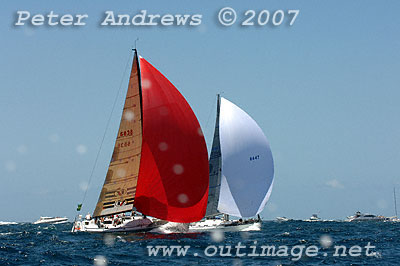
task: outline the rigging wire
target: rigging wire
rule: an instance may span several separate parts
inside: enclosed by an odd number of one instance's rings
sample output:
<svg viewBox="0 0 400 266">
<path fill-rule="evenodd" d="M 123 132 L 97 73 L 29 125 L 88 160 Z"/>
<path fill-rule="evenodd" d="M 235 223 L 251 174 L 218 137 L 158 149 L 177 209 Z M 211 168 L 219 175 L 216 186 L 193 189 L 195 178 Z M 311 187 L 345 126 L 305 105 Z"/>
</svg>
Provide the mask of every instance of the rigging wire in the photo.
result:
<svg viewBox="0 0 400 266">
<path fill-rule="evenodd" d="M 123 83 L 131 58 L 131 54 L 129 54 L 129 56 L 125 66 L 125 69 L 122 76 L 120 83 L 119 88 L 115 97 L 113 105 L 106 126 L 100 145 L 99 149 L 97 153 L 93 167 L 87 184 L 81 204 L 78 205 L 78 212 L 80 211 L 80 207 L 82 206 L 84 201 L 85 201 L 88 189 L 90 184 L 93 177 L 94 172 L 97 165 L 98 160 L 105 138 L 106 134 L 108 130 L 117 101 L 122 88 Z"/>
</svg>

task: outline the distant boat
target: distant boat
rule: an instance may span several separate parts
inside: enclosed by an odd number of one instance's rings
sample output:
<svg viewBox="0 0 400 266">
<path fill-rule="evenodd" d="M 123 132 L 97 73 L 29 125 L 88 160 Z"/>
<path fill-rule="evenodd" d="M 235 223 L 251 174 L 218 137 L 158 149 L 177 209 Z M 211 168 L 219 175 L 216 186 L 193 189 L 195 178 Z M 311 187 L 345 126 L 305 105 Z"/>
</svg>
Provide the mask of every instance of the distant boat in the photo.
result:
<svg viewBox="0 0 400 266">
<path fill-rule="evenodd" d="M 280 222 L 293 221 L 291 220 L 294 220 L 289 218 L 282 216 L 284 217 L 276 217 L 276 219 L 279 223 Z"/>
<path fill-rule="evenodd" d="M 268 141 L 262 130 L 257 124 L 245 111 L 226 99 L 218 95 L 217 104 L 217 115 L 213 141 L 210 158 L 210 182 L 206 214 L 203 221 L 192 223 L 189 228 L 190 231 L 205 231 L 217 229 L 229 231 L 247 230 L 251 228 L 259 230 L 261 226 L 261 219 L 259 215 L 264 208 L 270 196 L 273 185 L 274 168 L 272 155 Z M 237 220 L 230 220 L 229 215 L 241 218 Z"/>
<path fill-rule="evenodd" d="M 208 191 L 208 172 L 209 172 L 206 143 L 196 116 L 185 99 L 168 79 L 146 60 L 139 56 L 134 48 L 134 55 L 128 87 L 118 132 L 112 156 L 101 192 L 93 215 L 88 215 L 83 219 L 79 215 L 71 231 L 106 232 L 145 231 L 156 227 L 166 222 L 187 223 L 198 221 L 205 215 Z M 77 211 L 81 209 L 80 203 Z"/>
<path fill-rule="evenodd" d="M 51 217 L 43 216 L 39 218 L 40 219 L 36 221 L 32 224 L 59 224 L 68 222 L 68 218 L 66 217 Z"/>
<path fill-rule="evenodd" d="M 10 222 L 0 221 L 0 225 L 15 225 L 19 223 L 16 222 Z"/>
<path fill-rule="evenodd" d="M 400 222 L 400 220 L 397 216 L 393 216 L 391 217 L 387 217 L 388 219 L 388 221 L 395 222 Z"/>
<path fill-rule="evenodd" d="M 364 214 L 359 211 L 358 211 L 352 216 L 348 216 L 346 221 L 352 222 L 361 221 L 389 221 L 389 218 L 388 218 L 384 216 L 378 216 L 371 214 Z"/>
<path fill-rule="evenodd" d="M 319 217 L 318 216 L 317 214 L 312 214 L 312 216 L 308 219 L 307 219 L 304 221 L 313 222 L 317 221 L 321 221 L 323 220 Z"/>
</svg>

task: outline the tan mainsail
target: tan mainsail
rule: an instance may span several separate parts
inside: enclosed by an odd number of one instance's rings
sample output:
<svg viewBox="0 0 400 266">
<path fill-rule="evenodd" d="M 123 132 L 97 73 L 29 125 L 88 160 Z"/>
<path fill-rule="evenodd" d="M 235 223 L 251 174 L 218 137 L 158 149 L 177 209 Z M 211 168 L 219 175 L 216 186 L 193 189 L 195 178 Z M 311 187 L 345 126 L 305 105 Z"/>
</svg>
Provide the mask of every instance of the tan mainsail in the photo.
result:
<svg viewBox="0 0 400 266">
<path fill-rule="evenodd" d="M 140 90 L 137 53 L 135 53 L 133 61 L 127 93 L 122 115 L 119 129 L 112 157 L 101 193 L 93 215 L 95 217 L 130 211 L 132 210 L 135 196 L 141 156 L 142 138 L 142 130 L 141 97 Z"/>
</svg>

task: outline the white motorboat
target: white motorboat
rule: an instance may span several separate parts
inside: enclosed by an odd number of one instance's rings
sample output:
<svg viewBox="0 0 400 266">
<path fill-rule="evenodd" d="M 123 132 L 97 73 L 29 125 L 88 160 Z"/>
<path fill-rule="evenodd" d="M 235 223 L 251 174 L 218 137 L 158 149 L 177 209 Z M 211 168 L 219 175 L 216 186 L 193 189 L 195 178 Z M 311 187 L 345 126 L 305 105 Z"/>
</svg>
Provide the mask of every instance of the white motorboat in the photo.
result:
<svg viewBox="0 0 400 266">
<path fill-rule="evenodd" d="M 43 216 L 39 218 L 40 219 L 36 221 L 32 224 L 57 224 L 64 223 L 68 222 L 68 218 L 66 217 L 51 217 Z"/>
<path fill-rule="evenodd" d="M 308 222 L 322 221 L 322 220 L 320 217 L 319 218 L 317 214 L 312 214 L 312 216 L 308 219 L 304 220 Z"/>
<path fill-rule="evenodd" d="M 293 221 L 291 220 L 294 220 L 289 218 L 282 216 L 284 217 L 276 217 L 276 219 L 279 223 L 280 222 Z"/>
<path fill-rule="evenodd" d="M 384 216 L 379 216 L 371 214 L 364 214 L 359 211 L 357 211 L 354 215 L 350 216 L 348 216 L 346 221 L 352 222 L 359 221 L 389 221 L 390 219 Z"/>
<path fill-rule="evenodd" d="M 388 221 L 395 222 L 400 222 L 400 219 L 396 216 L 392 216 L 394 217 L 387 217 L 388 219 Z"/>
</svg>

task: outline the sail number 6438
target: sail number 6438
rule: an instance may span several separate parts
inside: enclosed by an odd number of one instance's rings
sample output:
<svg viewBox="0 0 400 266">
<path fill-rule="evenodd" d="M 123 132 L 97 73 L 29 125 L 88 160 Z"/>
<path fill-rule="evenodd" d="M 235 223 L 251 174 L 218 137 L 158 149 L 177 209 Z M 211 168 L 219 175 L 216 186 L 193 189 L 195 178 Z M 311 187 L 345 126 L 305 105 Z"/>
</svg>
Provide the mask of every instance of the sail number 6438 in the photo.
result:
<svg viewBox="0 0 400 266">
<path fill-rule="evenodd" d="M 282 24 L 285 20 L 285 15 L 289 21 L 289 27 L 293 25 L 299 13 L 299 10 L 289 10 L 286 12 L 282 10 L 278 10 L 271 12 L 268 10 L 264 10 L 257 12 L 254 10 L 248 10 L 244 13 L 245 19 L 241 24 L 243 26 L 263 26 L 269 23 L 274 26 L 278 26 Z"/>
</svg>

